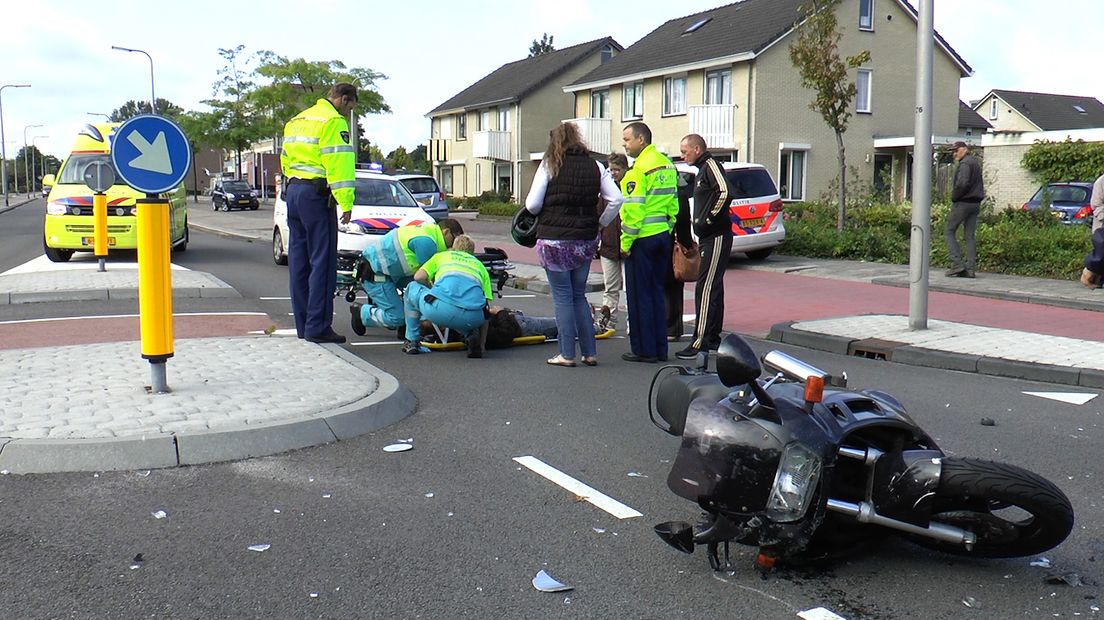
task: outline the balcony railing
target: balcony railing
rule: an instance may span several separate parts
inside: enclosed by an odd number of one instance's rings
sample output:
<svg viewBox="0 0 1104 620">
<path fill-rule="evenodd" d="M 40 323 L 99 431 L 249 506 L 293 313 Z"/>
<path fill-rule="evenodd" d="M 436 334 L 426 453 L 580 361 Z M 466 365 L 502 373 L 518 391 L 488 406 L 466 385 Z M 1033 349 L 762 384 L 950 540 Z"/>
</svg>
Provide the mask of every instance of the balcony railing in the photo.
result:
<svg viewBox="0 0 1104 620">
<path fill-rule="evenodd" d="M 512 160 L 511 153 L 511 131 L 478 131 L 473 134 L 472 151 L 472 156 L 477 158 L 506 161 Z"/>
<path fill-rule="evenodd" d="M 612 152 L 611 131 L 612 123 L 611 119 L 599 118 L 576 118 L 563 121 L 575 123 L 579 129 L 582 137 L 591 152 L 602 154 L 608 154 Z"/>
<path fill-rule="evenodd" d="M 701 135 L 710 149 L 736 149 L 736 143 L 734 133 L 734 120 L 735 106 L 731 104 L 712 104 L 708 105 L 689 105 L 689 132 Z"/>
</svg>

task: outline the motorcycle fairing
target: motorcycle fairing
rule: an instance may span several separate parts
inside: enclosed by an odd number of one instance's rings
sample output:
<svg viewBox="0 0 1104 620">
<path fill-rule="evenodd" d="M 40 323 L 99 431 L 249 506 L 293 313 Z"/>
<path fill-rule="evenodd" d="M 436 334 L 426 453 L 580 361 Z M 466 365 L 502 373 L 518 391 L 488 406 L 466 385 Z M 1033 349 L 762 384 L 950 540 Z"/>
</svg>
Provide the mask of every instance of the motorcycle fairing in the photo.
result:
<svg viewBox="0 0 1104 620">
<path fill-rule="evenodd" d="M 878 514 L 923 527 L 929 526 L 932 506 L 939 483 L 942 468 L 941 463 L 942 453 L 934 450 L 911 450 L 903 452 L 899 451 L 882 454 L 875 462 L 872 477 L 871 499 Z"/>
</svg>

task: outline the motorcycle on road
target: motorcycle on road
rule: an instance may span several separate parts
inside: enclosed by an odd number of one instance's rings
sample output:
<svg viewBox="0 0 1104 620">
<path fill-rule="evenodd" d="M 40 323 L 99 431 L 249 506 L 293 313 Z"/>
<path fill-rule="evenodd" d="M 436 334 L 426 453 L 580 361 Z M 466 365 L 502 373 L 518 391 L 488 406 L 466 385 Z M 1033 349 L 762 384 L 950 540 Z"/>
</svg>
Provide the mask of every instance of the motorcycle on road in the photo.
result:
<svg viewBox="0 0 1104 620">
<path fill-rule="evenodd" d="M 649 413 L 654 425 L 682 440 L 668 478 L 669 489 L 698 505 L 706 516 L 696 527 L 679 520 L 656 525 L 657 535 L 677 549 L 690 554 L 699 545 L 706 546 L 713 570 L 730 570 L 729 543 L 759 547 L 758 563 L 766 568 L 781 560 L 827 557 L 893 532 L 921 546 L 964 556 L 1000 558 L 1035 555 L 1059 545 L 1071 531 L 1075 517 L 1069 500 L 1051 481 L 1013 465 L 948 455 L 910 418 L 900 401 L 882 391 L 846 389 L 846 374 L 838 378 L 780 351 L 771 351 L 761 358 L 772 375 L 763 380 L 761 363 L 743 338 L 730 334 L 717 351 L 716 373 L 676 366 L 662 367 L 653 379 L 649 396 Z"/>
</svg>

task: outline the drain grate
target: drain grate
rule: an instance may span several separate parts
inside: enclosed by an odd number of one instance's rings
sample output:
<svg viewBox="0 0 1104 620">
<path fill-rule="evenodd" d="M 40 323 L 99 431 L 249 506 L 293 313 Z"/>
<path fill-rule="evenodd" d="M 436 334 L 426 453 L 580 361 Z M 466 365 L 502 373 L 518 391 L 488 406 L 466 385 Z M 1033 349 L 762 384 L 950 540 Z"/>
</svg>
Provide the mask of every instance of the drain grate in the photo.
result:
<svg viewBox="0 0 1104 620">
<path fill-rule="evenodd" d="M 848 351 L 848 355 L 871 359 L 892 361 L 892 351 L 897 347 L 905 345 L 905 343 L 874 338 L 858 340 L 849 344 Z"/>
</svg>

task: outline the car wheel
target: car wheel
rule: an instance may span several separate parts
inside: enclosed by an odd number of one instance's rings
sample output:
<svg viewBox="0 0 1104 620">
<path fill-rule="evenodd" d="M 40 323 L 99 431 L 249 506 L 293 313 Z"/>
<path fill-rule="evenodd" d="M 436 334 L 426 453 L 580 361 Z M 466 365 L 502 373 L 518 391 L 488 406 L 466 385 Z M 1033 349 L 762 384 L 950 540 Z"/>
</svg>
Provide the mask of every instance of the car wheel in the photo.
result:
<svg viewBox="0 0 1104 620">
<path fill-rule="evenodd" d="M 753 261 L 760 261 L 766 259 L 772 252 L 774 248 L 763 249 L 745 252 L 746 257 Z"/>
<path fill-rule="evenodd" d="M 257 210 L 259 209 L 259 205 L 260 204 L 251 206 L 251 210 Z"/>
<path fill-rule="evenodd" d="M 181 253 L 186 252 L 188 244 L 190 240 L 190 232 L 188 227 L 187 220 L 185 220 L 185 234 L 182 240 L 176 247 L 172 248 L 172 251 Z"/>
<path fill-rule="evenodd" d="M 273 259 L 276 265 L 287 265 L 287 256 L 282 237 L 279 228 L 275 228 L 273 235 L 273 243 L 272 247 L 273 253 Z"/>
<path fill-rule="evenodd" d="M 69 261 L 73 254 L 73 250 L 54 248 L 50 248 L 43 239 L 44 254 L 51 262 L 60 263 Z"/>
</svg>

